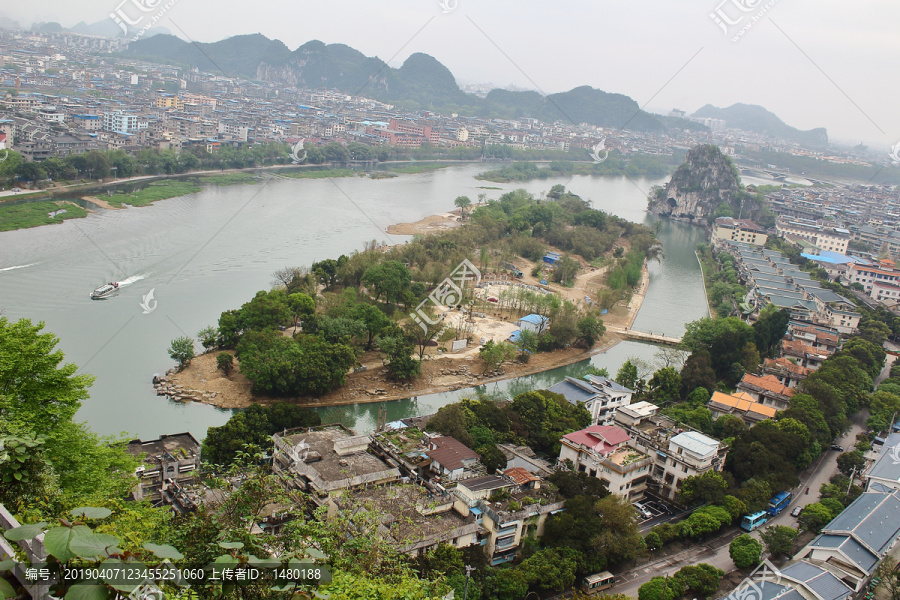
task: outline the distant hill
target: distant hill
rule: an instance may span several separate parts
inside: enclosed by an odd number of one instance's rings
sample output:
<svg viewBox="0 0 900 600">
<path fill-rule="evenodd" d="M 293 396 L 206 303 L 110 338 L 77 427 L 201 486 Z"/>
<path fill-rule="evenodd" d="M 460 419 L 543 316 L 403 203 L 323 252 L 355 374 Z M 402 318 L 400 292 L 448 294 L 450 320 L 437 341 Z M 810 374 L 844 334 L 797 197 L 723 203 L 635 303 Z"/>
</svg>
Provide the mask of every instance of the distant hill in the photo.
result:
<svg viewBox="0 0 900 600">
<path fill-rule="evenodd" d="M 797 129 L 786 124 L 776 115 L 761 106 L 738 103 L 726 108 L 720 108 L 707 104 L 695 112 L 692 116 L 722 119 L 730 127 L 777 137 L 797 142 L 809 146 L 828 146 L 828 136 L 825 128 L 817 128 L 805 131 Z"/>
<path fill-rule="evenodd" d="M 256 34 L 234 37 L 208 44 L 189 44 L 174 36 L 160 35 L 129 44 L 127 54 L 163 60 L 212 72 L 223 71 L 229 75 L 280 83 L 291 86 L 335 89 L 351 94 L 360 94 L 408 108 L 512 118 L 528 116 L 551 122 L 557 120 L 644 131 L 658 131 L 666 129 L 659 119 L 641 110 L 634 100 L 625 95 L 608 93 L 586 86 L 544 97 L 536 92 L 513 92 L 495 89 L 484 99 L 462 91 L 450 70 L 432 56 L 420 53 L 412 54 L 399 69 L 392 68 L 377 57 L 368 57 L 345 44 L 327 44 L 313 39 L 291 53 L 282 42 Z"/>
</svg>

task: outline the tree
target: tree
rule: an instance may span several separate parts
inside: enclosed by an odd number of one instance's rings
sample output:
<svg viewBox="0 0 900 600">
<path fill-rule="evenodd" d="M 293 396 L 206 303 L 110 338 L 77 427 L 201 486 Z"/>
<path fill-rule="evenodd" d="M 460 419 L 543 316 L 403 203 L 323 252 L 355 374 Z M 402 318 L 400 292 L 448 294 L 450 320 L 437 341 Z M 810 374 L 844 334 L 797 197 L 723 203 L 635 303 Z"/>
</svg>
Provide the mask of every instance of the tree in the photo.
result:
<svg viewBox="0 0 900 600">
<path fill-rule="evenodd" d="M 694 591 L 698 596 L 707 597 L 712 596 L 718 589 L 720 579 L 724 576 L 724 571 L 706 563 L 700 563 L 696 565 L 688 565 L 681 568 L 673 577 L 679 580 L 684 584 L 686 591 Z"/>
<path fill-rule="evenodd" d="M 498 471 L 505 469 L 507 465 L 507 459 L 504 453 L 498 448 L 496 444 L 487 444 L 476 449 L 476 453 L 480 455 L 480 461 L 486 468 L 488 473 L 492 474 Z"/>
<path fill-rule="evenodd" d="M 595 508 L 600 517 L 600 533 L 591 540 L 593 546 L 596 551 L 606 556 L 610 563 L 616 563 L 633 558 L 639 554 L 644 547 L 643 539 L 640 534 L 636 510 L 626 498 L 616 495 L 610 495 L 596 502 Z"/>
<path fill-rule="evenodd" d="M 421 360 L 417 360 L 412 356 L 415 348 L 412 340 L 398 327 L 391 334 L 380 337 L 378 341 L 379 347 L 384 354 L 387 361 L 388 370 L 395 379 L 406 380 L 417 377 L 421 371 Z"/>
<path fill-rule="evenodd" d="M 711 365 L 711 360 L 708 351 L 703 350 L 691 353 L 686 361 L 680 373 L 683 387 L 682 392 L 684 396 L 700 386 L 710 392 L 716 389 L 717 378 L 716 374 Z"/>
<path fill-rule="evenodd" d="M 706 503 L 719 504 L 723 501 L 729 486 L 722 474 L 710 469 L 702 474 L 688 477 L 683 480 L 679 497 L 681 504 L 688 505 L 699 503 Z"/>
<path fill-rule="evenodd" d="M 52 333 L 40 333 L 44 326 L 43 321 L 35 326 L 29 319 L 23 319 L 11 324 L 6 317 L 0 317 L 0 423 L 4 423 L 8 431 L 27 431 L 36 434 L 48 433 L 60 424 L 72 418 L 84 400 L 88 398 L 88 388 L 93 382 L 93 377 L 86 375 L 77 375 L 78 367 L 72 363 L 63 364 L 64 354 L 55 348 L 59 341 Z"/>
<path fill-rule="evenodd" d="M 392 322 L 378 307 L 370 304 L 360 303 L 355 306 L 351 313 L 353 317 L 363 322 L 367 335 L 366 350 L 370 350 L 376 337 L 382 333 Z"/>
<path fill-rule="evenodd" d="M 455 206 L 461 209 L 461 214 L 464 219 L 466 217 L 466 213 L 471 204 L 471 200 L 466 196 L 458 196 L 454 202 Z"/>
<path fill-rule="evenodd" d="M 748 534 L 741 534 L 732 541 L 729 546 L 729 554 L 738 569 L 744 569 L 752 567 L 759 564 L 763 547 L 761 543 Z"/>
<path fill-rule="evenodd" d="M 566 254 L 560 258 L 554 266 L 553 271 L 553 280 L 567 286 L 574 281 L 580 267 L 579 263 Z"/>
<path fill-rule="evenodd" d="M 555 591 L 560 593 L 575 582 L 577 568 L 576 563 L 576 552 L 570 548 L 544 548 L 524 560 L 517 568 L 522 574 L 525 580 L 529 585 L 545 592 Z"/>
<path fill-rule="evenodd" d="M 485 363 L 484 373 L 498 369 L 503 363 L 513 359 L 516 355 L 516 347 L 509 343 L 504 341 L 497 343 L 490 339 L 479 351 L 479 356 Z"/>
<path fill-rule="evenodd" d="M 652 551 L 656 550 L 662 547 L 663 543 L 658 533 L 654 531 L 649 531 L 644 539 L 646 547 Z"/>
<path fill-rule="evenodd" d="M 583 341 L 588 348 L 592 348 L 599 339 L 605 334 L 606 330 L 602 320 L 593 315 L 588 315 L 578 320 L 577 327 L 579 336 L 577 339 Z"/>
<path fill-rule="evenodd" d="M 233 357 L 230 353 L 224 352 L 220 352 L 217 356 L 216 360 L 217 364 L 217 368 L 222 371 L 226 377 L 230 375 L 233 370 L 234 360 L 233 362 Z"/>
<path fill-rule="evenodd" d="M 168 353 L 171 358 L 178 361 L 180 370 L 185 368 L 195 356 L 194 347 L 194 339 L 184 336 L 172 340 Z"/>
<path fill-rule="evenodd" d="M 411 283 L 411 274 L 408 268 L 401 262 L 397 260 L 389 260 L 368 268 L 362 278 L 362 283 L 373 290 L 376 302 L 383 294 L 390 305 L 399 301 L 404 293 L 409 287 Z"/>
<path fill-rule="evenodd" d="M 865 464 L 865 459 L 862 452 L 855 449 L 850 451 L 841 453 L 837 458 L 837 464 L 839 471 L 845 475 L 849 476 L 854 472 L 859 473 Z"/>
<path fill-rule="evenodd" d="M 791 554 L 793 540 L 799 531 L 791 527 L 778 525 L 779 526 L 769 526 L 759 533 L 767 551 L 774 557 L 787 556 Z"/>
<path fill-rule="evenodd" d="M 660 405 L 676 402 L 681 398 L 682 381 L 680 376 L 674 367 L 665 367 L 656 371 L 648 383 L 651 396 L 656 404 Z"/>
<path fill-rule="evenodd" d="M 638 600 L 675 600 L 681 597 L 687 591 L 683 582 L 679 579 L 675 577 L 668 577 L 656 576 L 640 586 L 638 592 Z"/>
<path fill-rule="evenodd" d="M 299 322 L 307 319 L 315 315 L 315 301 L 307 294 L 300 292 L 295 292 L 288 295 L 288 309 L 293 320 L 293 327 L 296 328 Z"/>
<path fill-rule="evenodd" d="M 212 326 L 208 326 L 198 331 L 198 340 L 207 352 L 216 346 L 219 335 L 218 330 Z"/>
<path fill-rule="evenodd" d="M 248 302 L 241 306 L 238 318 L 242 330 L 259 330 L 276 327 L 287 324 L 290 320 L 291 314 L 288 304 L 288 296 L 283 290 L 274 290 L 270 292 L 260 291 Z"/>
<path fill-rule="evenodd" d="M 626 360 L 618 371 L 614 381 L 627 388 L 634 389 L 638 379 L 638 373 L 636 365 L 630 360 Z"/>
<path fill-rule="evenodd" d="M 798 519 L 799 525 L 806 530 L 818 534 L 822 529 L 826 525 L 832 520 L 833 516 L 832 511 L 822 504 L 818 503 L 812 503 L 804 507 Z"/>
</svg>

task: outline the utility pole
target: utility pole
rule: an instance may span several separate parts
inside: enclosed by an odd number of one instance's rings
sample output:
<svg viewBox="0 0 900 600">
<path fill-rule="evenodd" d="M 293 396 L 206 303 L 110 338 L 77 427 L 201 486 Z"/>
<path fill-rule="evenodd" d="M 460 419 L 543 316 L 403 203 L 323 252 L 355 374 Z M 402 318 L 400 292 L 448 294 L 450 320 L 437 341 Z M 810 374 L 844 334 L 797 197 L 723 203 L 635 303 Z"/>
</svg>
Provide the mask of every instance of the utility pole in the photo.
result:
<svg viewBox="0 0 900 600">
<path fill-rule="evenodd" d="M 467 600 L 467 594 L 470 576 L 471 572 L 475 570 L 475 568 L 469 565 L 465 565 L 466 575 L 466 581 L 464 591 L 464 599 L 462 600 Z"/>
</svg>

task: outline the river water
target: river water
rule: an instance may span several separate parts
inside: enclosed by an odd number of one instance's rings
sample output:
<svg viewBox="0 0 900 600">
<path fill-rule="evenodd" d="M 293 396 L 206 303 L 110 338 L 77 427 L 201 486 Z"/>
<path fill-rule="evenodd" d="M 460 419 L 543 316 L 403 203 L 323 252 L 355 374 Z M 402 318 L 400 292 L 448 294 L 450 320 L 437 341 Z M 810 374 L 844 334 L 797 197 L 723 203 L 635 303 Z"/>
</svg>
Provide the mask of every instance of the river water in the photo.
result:
<svg viewBox="0 0 900 600">
<path fill-rule="evenodd" d="M 580 176 L 512 184 L 493 184 L 473 179 L 485 166 L 470 163 L 426 173 L 374 180 L 364 177 L 325 179 L 267 179 L 253 185 L 208 186 L 198 193 L 162 201 L 148 207 L 98 211 L 87 217 L 51 226 L 0 233 L 0 312 L 12 321 L 23 317 L 46 323 L 46 330 L 58 335 L 66 359 L 97 378 L 77 416 L 101 434 L 126 433 L 146 439 L 187 430 L 202 439 L 208 427 L 224 423 L 232 412 L 196 403 L 184 404 L 156 396 L 150 382 L 153 373 L 164 371 L 173 365 L 166 352 L 171 339 L 183 335 L 195 336 L 202 327 L 215 324 L 221 311 L 238 307 L 259 290 L 269 288 L 275 269 L 304 264 L 360 249 L 366 239 L 400 243 L 409 238 L 382 232 L 391 223 L 411 222 L 452 208 L 453 199 L 462 194 L 474 199 L 484 191 L 491 199 L 518 186 L 538 195 L 560 182 L 599 208 L 636 222 L 648 221 L 645 196 L 657 181 Z M 663 220 L 659 233 L 666 255 L 660 264 L 650 264 L 650 287 L 634 328 L 680 336 L 685 323 L 705 315 L 706 308 L 694 246 L 703 239 L 702 229 Z M 459 390 L 386 403 L 389 420 L 427 413 L 472 391 Z M 515 392 L 547 386 L 585 367 L 583 363 L 488 386 L 485 392 Z M 363 431 L 373 429 L 378 403 L 321 409 L 324 418 Z M 656 347 L 625 341 L 590 361 L 614 372 L 629 355 L 652 359 Z M 106 281 L 122 281 L 118 295 L 102 301 L 90 301 L 89 292 Z M 482 184 L 502 189 L 481 189 Z"/>
</svg>

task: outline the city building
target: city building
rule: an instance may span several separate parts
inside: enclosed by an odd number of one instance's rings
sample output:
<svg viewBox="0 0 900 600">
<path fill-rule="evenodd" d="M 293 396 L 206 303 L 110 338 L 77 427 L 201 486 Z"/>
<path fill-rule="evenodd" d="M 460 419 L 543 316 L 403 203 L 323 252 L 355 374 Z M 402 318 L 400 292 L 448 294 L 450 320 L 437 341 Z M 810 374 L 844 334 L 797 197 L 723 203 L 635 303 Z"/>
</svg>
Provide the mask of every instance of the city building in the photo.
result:
<svg viewBox="0 0 900 600">
<path fill-rule="evenodd" d="M 621 427 L 607 425 L 593 425 L 587 428 L 564 435 L 561 441 L 559 460 L 560 467 L 570 465 L 574 471 L 585 473 L 600 480 L 610 493 L 623 496 L 633 501 L 642 500 L 653 459 L 649 456 L 626 445 L 632 439 Z"/>
<path fill-rule="evenodd" d="M 714 243 L 718 240 L 731 240 L 750 244 L 761 247 L 765 245 L 768 237 L 765 229 L 749 220 L 735 219 L 728 217 L 720 217 L 715 220 L 712 233 L 712 238 Z"/>
<path fill-rule="evenodd" d="M 117 109 L 117 111 L 109 112 L 103 114 L 103 130 L 110 132 L 134 132 L 138 130 L 139 124 L 139 118 L 137 114 L 125 112 Z"/>
<path fill-rule="evenodd" d="M 565 503 L 558 494 L 541 485 L 541 480 L 517 469 L 509 469 L 504 473 L 460 480 L 453 492 L 465 508 L 473 514 L 477 523 L 485 529 L 479 541 L 493 566 L 512 561 L 521 549 L 523 539 L 541 537 L 548 516 L 563 511 Z"/>
<path fill-rule="evenodd" d="M 140 482 L 131 493 L 134 500 L 146 500 L 156 505 L 165 503 L 163 496 L 166 491 L 178 491 L 181 485 L 195 481 L 199 473 L 201 461 L 201 445 L 189 432 L 165 435 L 157 439 L 148 441 L 137 439 L 128 442 L 125 448 L 128 453 L 142 459 L 142 465 L 134 472 Z"/>
<path fill-rule="evenodd" d="M 400 478 L 399 470 L 368 451 L 371 437 L 363 435 L 355 435 L 349 430 L 338 424 L 317 428 L 300 428 L 273 435 L 274 448 L 273 459 L 273 472 L 281 477 L 282 481 L 289 491 L 295 489 L 307 492 L 314 503 L 321 505 L 327 504 L 330 495 L 337 492 L 395 481 Z"/>
<path fill-rule="evenodd" d="M 867 491 L 890 488 L 895 490 L 900 489 L 900 433 L 891 433 L 885 440 L 882 446 L 881 451 L 875 461 L 864 473 Z"/>
<path fill-rule="evenodd" d="M 589 375 L 582 379 L 567 377 L 562 381 L 549 387 L 548 391 L 561 394 L 572 404 L 584 403 L 585 407 L 591 414 L 592 424 L 609 424 L 614 420 L 616 409 L 630 404 L 634 392 L 607 377 L 593 375 Z"/>
<path fill-rule="evenodd" d="M 796 388 L 800 382 L 806 379 L 811 370 L 792 361 L 786 357 L 783 356 L 775 359 L 769 358 L 764 359 L 762 370 L 764 374 L 768 374 L 773 376 L 783 385 L 790 388 Z"/>
<path fill-rule="evenodd" d="M 874 574 L 878 565 L 895 546 L 900 533 L 900 490 L 881 488 L 865 492 L 858 497 L 827 525 L 823 528 L 820 534 L 797 555 L 802 560 L 801 564 L 808 564 L 834 572 L 844 584 L 857 593 L 862 592 Z"/>
<path fill-rule="evenodd" d="M 741 418 L 749 427 L 761 421 L 774 418 L 777 411 L 774 407 L 765 405 L 756 401 L 752 396 L 744 392 L 738 392 L 733 395 L 715 391 L 707 404 L 707 408 L 711 411 L 713 419 L 717 419 L 723 415 L 728 414 Z"/>
<path fill-rule="evenodd" d="M 796 393 L 795 389 L 785 386 L 773 375 L 766 374 L 762 376 L 746 373 L 736 387 L 737 391 L 746 393 L 752 400 L 766 406 L 773 407 L 777 410 L 785 410 L 789 407 L 790 399 Z"/>
<path fill-rule="evenodd" d="M 824 250 L 842 254 L 846 254 L 850 239 L 850 230 L 823 226 L 814 221 L 802 219 L 790 219 L 777 218 L 776 223 L 776 230 L 779 236 L 787 239 L 796 238 L 805 240 L 820 250 Z"/>
<path fill-rule="evenodd" d="M 526 330 L 539 334 L 546 330 L 549 325 L 549 317 L 536 314 L 529 314 L 517 320 L 516 323 L 520 330 Z"/>
<path fill-rule="evenodd" d="M 618 409 L 614 423 L 623 429 L 631 439 L 627 443 L 630 447 L 651 457 L 652 461 L 645 491 L 674 502 L 685 478 L 702 474 L 711 470 L 719 471 L 723 469 L 728 450 L 727 446 L 714 439 L 658 413 L 658 406 L 643 401 Z"/>
<path fill-rule="evenodd" d="M 436 474 L 442 479 L 455 480 L 465 476 L 466 472 L 475 468 L 479 463 L 480 456 L 453 437 L 443 436 L 430 438 L 427 443 L 429 449 L 426 453 L 431 462 L 431 471 Z"/>
</svg>

